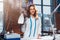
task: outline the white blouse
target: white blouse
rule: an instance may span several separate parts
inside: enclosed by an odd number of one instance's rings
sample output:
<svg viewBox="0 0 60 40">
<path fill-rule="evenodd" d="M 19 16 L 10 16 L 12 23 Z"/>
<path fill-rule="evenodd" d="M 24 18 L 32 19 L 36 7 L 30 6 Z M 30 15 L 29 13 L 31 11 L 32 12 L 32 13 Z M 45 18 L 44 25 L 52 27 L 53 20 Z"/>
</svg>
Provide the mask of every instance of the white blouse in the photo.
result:
<svg viewBox="0 0 60 40">
<path fill-rule="evenodd" d="M 24 32 L 24 38 L 37 38 L 38 34 L 42 35 L 41 34 L 41 18 L 39 16 L 39 18 L 35 20 L 36 19 L 31 17 L 29 18 L 27 18 L 25 23 L 24 24 L 23 28 L 22 28 Z M 35 36 L 34 34 L 35 31 Z M 30 20 L 31 19 L 31 22 Z M 35 23 L 35 21 L 36 21 L 36 22 Z M 31 32 L 30 33 L 30 31 L 31 31 Z M 30 35 L 30 36 L 29 37 L 29 35 Z M 34 36 L 33 37 L 33 35 L 34 35 Z"/>
</svg>

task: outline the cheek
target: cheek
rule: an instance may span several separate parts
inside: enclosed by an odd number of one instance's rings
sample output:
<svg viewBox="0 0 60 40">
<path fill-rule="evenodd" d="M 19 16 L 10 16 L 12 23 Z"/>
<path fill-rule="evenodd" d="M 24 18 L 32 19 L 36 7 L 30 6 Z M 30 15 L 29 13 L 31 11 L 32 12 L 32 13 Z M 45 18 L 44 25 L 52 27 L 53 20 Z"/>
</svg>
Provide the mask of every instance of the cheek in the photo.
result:
<svg viewBox="0 0 60 40">
<path fill-rule="evenodd" d="M 35 13 L 35 10 L 32 10 L 29 12 L 34 13 Z"/>
<path fill-rule="evenodd" d="M 30 10 L 31 15 L 32 14 L 32 10 Z"/>
</svg>

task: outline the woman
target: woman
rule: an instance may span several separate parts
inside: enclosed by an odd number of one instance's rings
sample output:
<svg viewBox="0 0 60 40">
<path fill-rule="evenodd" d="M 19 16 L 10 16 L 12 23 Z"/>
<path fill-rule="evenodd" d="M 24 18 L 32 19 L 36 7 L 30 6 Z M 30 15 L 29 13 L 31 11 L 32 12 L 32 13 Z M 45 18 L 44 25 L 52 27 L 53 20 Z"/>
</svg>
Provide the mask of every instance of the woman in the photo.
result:
<svg viewBox="0 0 60 40">
<path fill-rule="evenodd" d="M 28 8 L 28 9 L 27 13 L 28 17 L 25 22 L 25 28 L 26 26 L 24 34 L 24 38 L 39 38 L 41 34 L 41 18 L 39 17 L 38 16 L 34 5 L 30 5 Z"/>
</svg>

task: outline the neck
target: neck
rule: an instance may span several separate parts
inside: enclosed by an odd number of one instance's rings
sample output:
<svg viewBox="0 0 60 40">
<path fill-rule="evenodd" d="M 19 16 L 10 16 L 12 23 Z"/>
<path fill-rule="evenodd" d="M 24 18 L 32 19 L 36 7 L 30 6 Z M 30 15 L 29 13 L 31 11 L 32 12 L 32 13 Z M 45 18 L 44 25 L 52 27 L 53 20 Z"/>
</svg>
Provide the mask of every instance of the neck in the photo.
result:
<svg viewBox="0 0 60 40">
<path fill-rule="evenodd" d="M 29 15 L 33 18 L 35 17 L 33 15 Z"/>
</svg>

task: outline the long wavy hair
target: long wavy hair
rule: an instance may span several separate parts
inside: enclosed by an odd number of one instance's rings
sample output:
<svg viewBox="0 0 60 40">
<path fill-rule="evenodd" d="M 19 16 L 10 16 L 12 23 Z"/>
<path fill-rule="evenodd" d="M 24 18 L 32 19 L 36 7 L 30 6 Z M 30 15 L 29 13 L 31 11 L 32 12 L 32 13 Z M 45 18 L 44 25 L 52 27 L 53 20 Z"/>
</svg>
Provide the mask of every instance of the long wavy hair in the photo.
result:
<svg viewBox="0 0 60 40">
<path fill-rule="evenodd" d="M 30 18 L 30 13 L 31 15 L 30 11 L 30 7 L 34 6 L 33 7 L 35 8 L 35 5 L 31 5 L 30 5 L 27 10 L 27 14 L 28 16 L 26 17 Z M 36 17 L 37 11 L 36 13 L 36 8 L 35 11 L 35 12 L 33 16 Z"/>
</svg>

